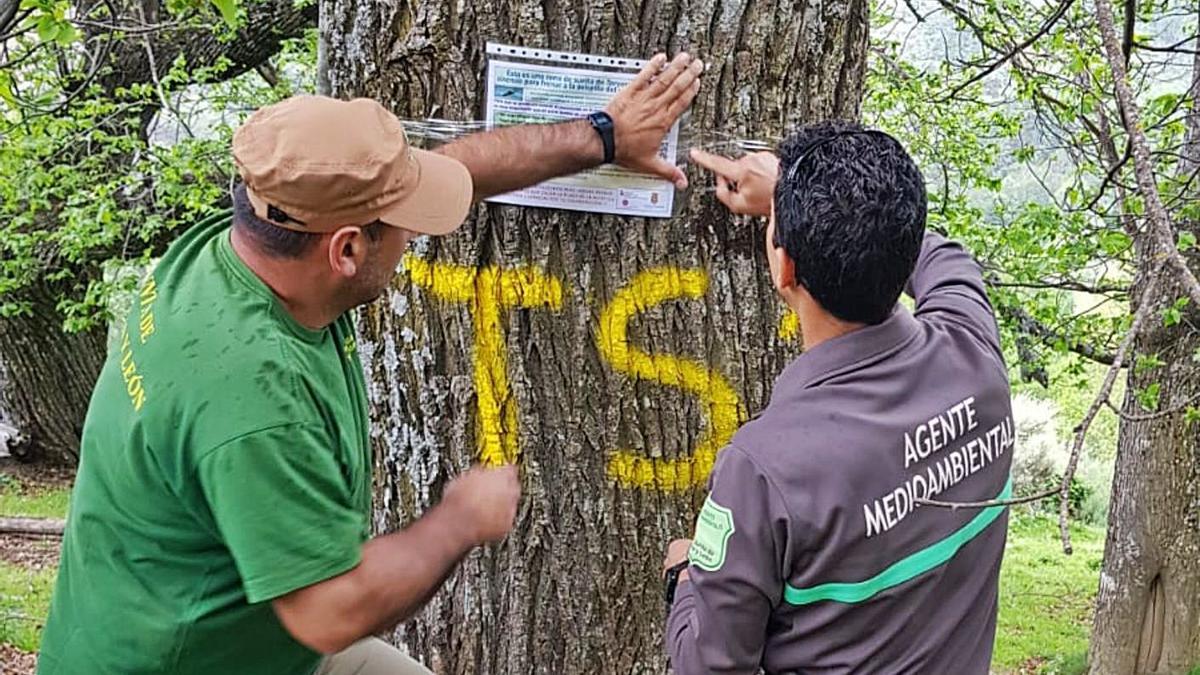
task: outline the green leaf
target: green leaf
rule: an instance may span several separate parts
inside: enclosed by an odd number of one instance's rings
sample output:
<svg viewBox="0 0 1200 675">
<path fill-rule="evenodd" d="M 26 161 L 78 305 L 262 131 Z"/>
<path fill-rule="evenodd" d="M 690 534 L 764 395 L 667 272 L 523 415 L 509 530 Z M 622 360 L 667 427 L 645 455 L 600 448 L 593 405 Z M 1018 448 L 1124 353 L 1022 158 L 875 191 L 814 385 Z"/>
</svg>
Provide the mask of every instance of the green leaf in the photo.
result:
<svg viewBox="0 0 1200 675">
<path fill-rule="evenodd" d="M 1109 230 L 1101 233 L 1100 238 L 1101 246 L 1108 255 L 1116 255 L 1128 249 L 1130 245 L 1130 239 L 1125 233 L 1114 230 Z"/>
<path fill-rule="evenodd" d="M 1174 302 L 1172 306 L 1165 309 L 1163 315 L 1163 321 L 1165 326 L 1170 327 L 1176 325 L 1182 321 L 1182 312 L 1191 299 L 1185 296 L 1178 299 Z"/>
<path fill-rule="evenodd" d="M 16 108 L 18 104 L 12 91 L 12 78 L 10 72 L 6 70 L 0 70 L 0 98 L 14 108 Z"/>
<path fill-rule="evenodd" d="M 64 47 L 68 46 L 76 41 L 80 38 L 80 33 L 74 26 L 68 23 L 62 23 L 60 27 L 55 39 L 57 43 L 60 47 Z"/>
<path fill-rule="evenodd" d="M 1135 372 L 1140 375 L 1160 367 L 1167 364 L 1156 354 L 1138 354 L 1135 361 Z"/>
<path fill-rule="evenodd" d="M 220 12 L 225 23 L 232 28 L 236 27 L 237 15 L 237 0 L 210 0 L 213 4 Z"/>
<path fill-rule="evenodd" d="M 37 22 L 37 33 L 40 40 L 44 42 L 50 42 L 56 40 L 62 25 L 50 14 L 43 14 Z"/>
<path fill-rule="evenodd" d="M 1189 426 L 1193 423 L 1200 420 L 1200 408 L 1188 405 L 1185 411 L 1185 424 Z"/>
<path fill-rule="evenodd" d="M 1137 392 L 1137 399 L 1140 405 L 1146 410 L 1153 413 L 1158 408 L 1161 388 L 1160 383 L 1156 382 Z"/>
<path fill-rule="evenodd" d="M 1176 307 L 1170 307 L 1165 309 L 1163 315 L 1163 322 L 1165 326 L 1169 327 L 1177 325 L 1182 319 L 1182 314 Z"/>
<path fill-rule="evenodd" d="M 1181 231 L 1178 235 L 1177 246 L 1178 250 L 1182 252 L 1191 249 L 1196 245 L 1197 241 L 1196 235 L 1192 232 L 1188 231 Z"/>
</svg>

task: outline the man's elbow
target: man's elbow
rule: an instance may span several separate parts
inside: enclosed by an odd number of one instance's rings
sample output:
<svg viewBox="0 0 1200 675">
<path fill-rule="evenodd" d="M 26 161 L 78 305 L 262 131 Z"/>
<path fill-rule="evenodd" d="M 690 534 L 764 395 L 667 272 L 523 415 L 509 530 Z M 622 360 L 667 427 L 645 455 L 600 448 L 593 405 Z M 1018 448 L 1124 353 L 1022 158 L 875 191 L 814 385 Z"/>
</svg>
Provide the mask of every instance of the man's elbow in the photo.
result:
<svg viewBox="0 0 1200 675">
<path fill-rule="evenodd" d="M 372 631 L 372 626 L 360 625 L 363 618 L 361 613 L 341 611 L 337 603 L 329 602 L 330 598 L 324 597 L 312 586 L 278 598 L 272 602 L 273 608 L 282 625 L 295 640 L 312 650 L 325 655 L 341 652 Z"/>
</svg>

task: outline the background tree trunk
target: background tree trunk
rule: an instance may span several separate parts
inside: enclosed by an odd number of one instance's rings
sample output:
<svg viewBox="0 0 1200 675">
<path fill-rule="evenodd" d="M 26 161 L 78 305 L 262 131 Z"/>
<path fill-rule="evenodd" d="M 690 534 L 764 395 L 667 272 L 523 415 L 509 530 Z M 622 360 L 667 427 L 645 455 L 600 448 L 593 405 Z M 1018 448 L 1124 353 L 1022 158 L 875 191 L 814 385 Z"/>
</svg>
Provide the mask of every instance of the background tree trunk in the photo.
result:
<svg viewBox="0 0 1200 675">
<path fill-rule="evenodd" d="M 1185 423 L 1183 412 L 1145 419 L 1147 412 L 1138 401 L 1137 393 L 1157 381 L 1162 410 L 1180 409 L 1200 396 L 1200 366 L 1192 358 L 1200 344 L 1200 337 L 1192 327 L 1200 320 L 1200 313 L 1190 311 L 1183 323 L 1167 329 L 1157 317 L 1183 293 L 1177 284 L 1165 285 L 1166 289 L 1156 301 L 1160 305 L 1142 336 L 1135 342 L 1138 354 L 1156 354 L 1168 365 L 1143 373 L 1131 367 L 1123 413 L 1131 417 L 1121 423 L 1106 544 L 1089 657 L 1092 673 L 1122 675 L 1129 673 L 1185 673 L 1200 661 L 1200 438 L 1196 423 Z"/>
<path fill-rule="evenodd" d="M 660 564 L 667 540 L 690 534 L 711 458 L 745 416 L 765 405 L 775 376 L 799 348 L 778 336 L 783 309 L 767 279 L 761 225 L 727 217 L 698 179 L 682 215 L 670 220 L 627 219 L 497 206 L 480 206 L 459 234 L 417 244 L 394 291 L 361 315 L 359 346 L 370 381 L 377 455 L 376 528 L 386 531 L 409 522 L 435 501 L 443 483 L 481 455 L 519 457 L 525 494 L 515 532 L 504 544 L 472 555 L 420 615 L 395 635 L 439 673 L 644 672 L 662 669 Z M 473 3 L 322 0 L 323 75 L 333 96 L 372 96 L 406 118 L 482 119 L 486 41 L 638 57 L 686 48 L 711 63 L 689 121 L 686 146 L 712 142 L 712 131 L 772 138 L 800 121 L 858 115 L 867 48 L 867 0 L 757 2 L 684 0 L 662 2 L 532 1 Z M 620 466 L 661 476 L 636 485 L 613 478 Z"/>
<path fill-rule="evenodd" d="M 11 428 L 14 435 L 7 440 L 7 449 L 18 461 L 54 464 L 74 464 L 78 460 L 79 438 L 92 389 L 104 361 L 106 336 L 103 328 L 69 334 L 62 331 L 63 317 L 55 308 L 55 293 L 50 287 L 28 289 L 34 310 L 28 315 L 0 319 L 0 424 Z"/>
<path fill-rule="evenodd" d="M 1179 283 L 1163 283 L 1145 330 L 1135 344 L 1136 354 L 1155 355 L 1167 365 L 1147 371 L 1130 367 L 1121 423 L 1103 566 L 1089 657 L 1092 672 L 1100 674 L 1151 673 L 1183 673 L 1200 663 L 1200 425 L 1185 420 L 1184 408 L 1200 405 L 1200 365 L 1195 356 L 1200 348 L 1200 310 L 1190 304 L 1182 322 L 1168 328 L 1160 318 L 1163 310 L 1186 293 Z M 1200 52 L 1194 58 L 1186 139 L 1177 172 L 1187 192 L 1178 196 L 1177 205 L 1200 199 L 1200 187 L 1185 181 L 1200 169 Z M 1137 393 L 1154 383 L 1160 383 L 1159 410 L 1178 412 L 1147 418 L 1147 412 L 1138 402 Z M 1138 250 L 1138 269 L 1149 270 L 1161 265 L 1157 250 Z M 1177 209 L 1177 228 L 1200 235 L 1200 225 Z M 1187 257 L 1191 269 L 1200 268 L 1200 257 L 1192 250 Z M 1130 297 L 1139 297 L 1143 277 Z"/>
</svg>

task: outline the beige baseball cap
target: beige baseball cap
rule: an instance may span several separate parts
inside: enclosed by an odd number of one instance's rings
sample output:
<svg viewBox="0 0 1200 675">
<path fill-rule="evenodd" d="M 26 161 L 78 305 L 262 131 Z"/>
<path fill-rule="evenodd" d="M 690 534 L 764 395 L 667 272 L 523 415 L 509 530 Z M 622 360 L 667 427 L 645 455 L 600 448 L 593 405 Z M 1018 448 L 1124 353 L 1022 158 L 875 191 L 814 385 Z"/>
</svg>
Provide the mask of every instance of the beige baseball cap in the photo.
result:
<svg viewBox="0 0 1200 675">
<path fill-rule="evenodd" d="M 473 183 L 466 166 L 450 157 L 410 147 L 402 123 L 378 102 L 368 99 L 343 101 L 322 96 L 296 96 L 258 110 L 234 133 L 232 153 L 257 216 L 287 229 L 308 232 L 329 232 L 346 225 L 363 225 L 379 220 L 390 225 L 432 235 L 449 234 L 464 222 L 472 201 Z"/>
</svg>

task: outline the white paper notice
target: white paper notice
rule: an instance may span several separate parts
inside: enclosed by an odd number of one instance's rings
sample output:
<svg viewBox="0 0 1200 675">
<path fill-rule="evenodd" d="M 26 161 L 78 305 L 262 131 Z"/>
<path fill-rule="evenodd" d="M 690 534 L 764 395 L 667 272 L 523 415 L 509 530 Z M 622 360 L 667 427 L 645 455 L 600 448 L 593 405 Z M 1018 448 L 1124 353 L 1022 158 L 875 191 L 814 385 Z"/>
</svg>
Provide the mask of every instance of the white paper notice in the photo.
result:
<svg viewBox="0 0 1200 675">
<path fill-rule="evenodd" d="M 489 63 L 486 120 L 490 125 L 501 126 L 526 123 L 546 123 L 581 118 L 604 107 L 620 88 L 635 77 L 635 72 L 611 72 L 595 69 L 536 65 L 493 60 Z M 550 180 L 526 189 L 491 198 L 487 201 L 509 204 L 650 217 L 671 217 L 675 186 L 669 181 L 607 165 L 598 168 L 572 176 Z M 659 153 L 670 162 L 675 162 L 678 138 L 678 122 L 671 128 Z"/>
</svg>

